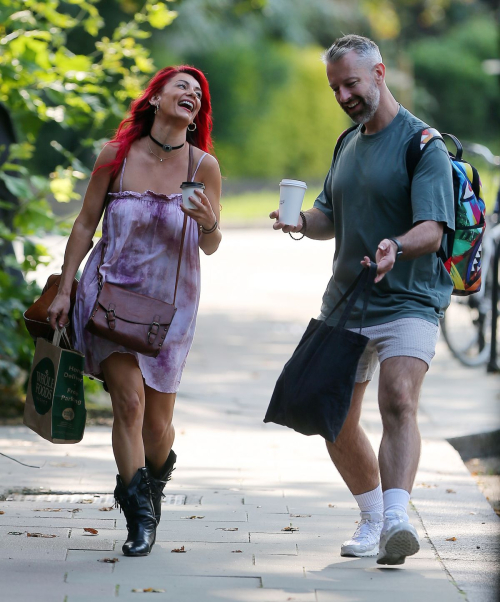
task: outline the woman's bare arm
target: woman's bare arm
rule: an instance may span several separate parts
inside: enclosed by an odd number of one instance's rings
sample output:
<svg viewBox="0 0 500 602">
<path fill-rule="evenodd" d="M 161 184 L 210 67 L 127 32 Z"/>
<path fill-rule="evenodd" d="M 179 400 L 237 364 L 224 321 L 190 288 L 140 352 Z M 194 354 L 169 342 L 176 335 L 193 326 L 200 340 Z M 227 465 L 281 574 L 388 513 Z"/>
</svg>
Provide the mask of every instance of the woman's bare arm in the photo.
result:
<svg viewBox="0 0 500 602">
<path fill-rule="evenodd" d="M 85 196 L 82 208 L 74 224 L 66 247 L 59 291 L 49 309 L 48 314 L 52 328 L 56 329 L 56 323 L 60 329 L 68 322 L 68 314 L 70 307 L 70 294 L 74 278 L 81 263 L 91 247 L 92 240 L 102 215 L 105 199 L 111 180 L 111 169 L 106 167 L 101 169 L 91 177 Z M 113 161 L 116 156 L 117 148 L 113 145 L 109 144 L 104 147 L 96 162 L 95 168 Z"/>
<path fill-rule="evenodd" d="M 209 154 L 204 159 L 200 167 L 200 180 L 205 183 L 205 188 L 204 192 L 197 190 L 195 192 L 196 196 L 195 203 L 198 209 L 189 209 L 183 208 L 184 213 L 193 218 L 201 226 L 208 230 L 212 228 L 216 219 L 219 224 L 220 214 L 221 176 L 219 166 L 217 160 Z M 214 253 L 218 248 L 222 238 L 221 230 L 217 226 L 217 229 L 209 234 L 200 231 L 199 242 L 199 247 L 208 255 Z"/>
</svg>

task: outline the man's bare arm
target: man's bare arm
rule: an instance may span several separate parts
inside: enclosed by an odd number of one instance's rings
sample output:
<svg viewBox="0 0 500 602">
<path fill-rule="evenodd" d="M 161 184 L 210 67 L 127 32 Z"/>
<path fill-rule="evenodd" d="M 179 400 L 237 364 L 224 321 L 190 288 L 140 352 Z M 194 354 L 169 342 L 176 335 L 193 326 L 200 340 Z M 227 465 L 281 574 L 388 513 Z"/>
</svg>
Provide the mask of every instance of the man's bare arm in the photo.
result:
<svg viewBox="0 0 500 602">
<path fill-rule="evenodd" d="M 444 224 L 440 222 L 430 221 L 423 221 L 416 225 L 404 235 L 395 237 L 401 243 L 403 252 L 398 261 L 412 260 L 429 253 L 434 253 L 438 251 L 441 243 L 444 228 Z M 378 265 L 377 276 L 374 282 L 379 282 L 384 276 L 388 272 L 392 269 L 396 260 L 397 245 L 388 239 L 383 239 L 379 244 L 376 253 L 376 262 Z M 367 267 L 370 265 L 370 258 L 365 256 L 361 264 Z"/>
</svg>

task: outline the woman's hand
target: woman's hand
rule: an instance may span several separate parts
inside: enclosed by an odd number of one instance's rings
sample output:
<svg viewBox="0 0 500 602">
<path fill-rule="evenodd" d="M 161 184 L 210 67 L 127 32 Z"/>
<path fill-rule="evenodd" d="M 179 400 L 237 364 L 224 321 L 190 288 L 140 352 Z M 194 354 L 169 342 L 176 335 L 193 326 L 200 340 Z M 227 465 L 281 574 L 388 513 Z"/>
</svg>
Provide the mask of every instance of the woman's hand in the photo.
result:
<svg viewBox="0 0 500 602">
<path fill-rule="evenodd" d="M 207 196 L 201 190 L 195 189 L 194 194 L 195 192 L 196 197 L 190 196 L 189 199 L 195 205 L 196 209 L 187 209 L 181 202 L 181 210 L 188 216 L 194 219 L 198 225 L 203 227 L 206 230 L 210 230 L 214 225 L 217 219 Z"/>
<path fill-rule="evenodd" d="M 70 299 L 70 295 L 66 294 L 58 293 L 49 307 L 47 312 L 51 327 L 54 329 L 61 329 L 69 323 Z"/>
</svg>

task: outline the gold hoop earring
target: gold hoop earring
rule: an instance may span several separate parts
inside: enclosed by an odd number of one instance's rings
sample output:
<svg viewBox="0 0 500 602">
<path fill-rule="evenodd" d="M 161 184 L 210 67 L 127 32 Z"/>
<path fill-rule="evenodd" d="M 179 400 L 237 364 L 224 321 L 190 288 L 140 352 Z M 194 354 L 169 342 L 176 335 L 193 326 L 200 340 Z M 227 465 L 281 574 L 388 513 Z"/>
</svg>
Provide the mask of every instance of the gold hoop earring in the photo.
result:
<svg viewBox="0 0 500 602">
<path fill-rule="evenodd" d="M 192 122 L 192 123 L 188 125 L 187 130 L 191 132 L 194 132 L 197 128 L 196 123 Z M 190 126 L 194 126 L 195 127 L 190 127 Z"/>
</svg>

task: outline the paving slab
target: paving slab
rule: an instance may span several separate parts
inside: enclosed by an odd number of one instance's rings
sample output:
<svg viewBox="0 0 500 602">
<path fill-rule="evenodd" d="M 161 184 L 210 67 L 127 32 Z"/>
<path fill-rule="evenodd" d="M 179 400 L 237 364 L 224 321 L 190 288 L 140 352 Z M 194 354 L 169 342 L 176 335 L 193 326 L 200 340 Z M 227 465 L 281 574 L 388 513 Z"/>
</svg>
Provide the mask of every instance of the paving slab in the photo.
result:
<svg viewBox="0 0 500 602">
<path fill-rule="evenodd" d="M 387 592 L 383 591 L 371 591 L 368 598 L 365 590 L 357 590 L 352 587 L 346 590 L 338 589 L 334 591 L 326 591 L 322 589 L 316 589 L 316 602 L 365 602 L 365 600 L 370 600 L 370 602 L 387 602 L 388 598 Z M 437 597 L 431 596 L 429 591 L 423 592 L 419 589 L 415 590 L 405 590 L 401 598 L 405 602 L 422 602 L 423 596 L 430 600 L 439 600 L 439 602 L 463 602 L 463 596 L 452 591 L 445 594 L 442 592 L 436 592 Z"/>
<path fill-rule="evenodd" d="M 94 596 L 106 596 L 110 598 L 115 597 L 116 587 L 112 585 L 89 582 L 85 584 L 55 583 L 41 587 L 35 582 L 26 583 L 26 579 L 19 584 L 13 581 L 2 588 L 2 593 L 3 599 L 15 601 L 21 600 L 43 602 L 63 602 L 72 595 L 87 596 L 87 601 L 94 600 Z"/>
<path fill-rule="evenodd" d="M 90 427 L 79 445 L 53 446 L 24 427 L 0 427 L 0 451 L 39 468 L 25 468 L 0 455 L 1 493 L 13 501 L 0 501 L 0 576 L 8 574 L 16 602 L 105 602 L 143 599 L 133 588 L 157 587 L 166 591 L 151 595 L 158 600 L 218 602 L 377 602 L 382 601 L 493 602 L 497 591 L 499 521 L 446 438 L 500 427 L 500 379 L 456 365 L 441 341 L 421 397 L 420 426 L 424 438 L 421 461 L 409 513 L 421 537 L 422 551 L 400 567 L 381 568 L 373 558 L 347 559 L 339 557 L 340 544 L 354 532 L 359 515 L 356 504 L 330 461 L 320 437 L 303 437 L 285 428 L 262 422 L 275 380 L 298 342 L 310 317 L 318 315 L 321 296 L 330 274 L 333 244 L 306 240 L 300 246 L 271 231 L 227 232 L 219 253 L 202 259 L 204 282 L 196 335 L 175 407 L 177 468 L 167 488 L 157 543 L 148 558 L 125 558 L 120 551 L 125 535 L 125 517 L 115 509 L 105 513 L 99 508 L 111 506 L 116 473 L 109 428 Z M 368 388 L 361 419 L 375 449 L 379 446 L 381 431 L 375 380 Z M 57 534 L 57 539 L 28 539 L 6 534 L 10 531 L 25 532 L 29 529 Z M 33 583 L 23 580 L 22 566 L 33 567 Z M 85 536 L 84 528 L 97 528 L 97 536 Z M 280 531 L 289 524 L 300 529 L 294 533 Z M 98 562 L 105 558 L 119 558 L 116 564 Z M 185 546 L 183 555 L 170 551 Z"/>
</svg>

